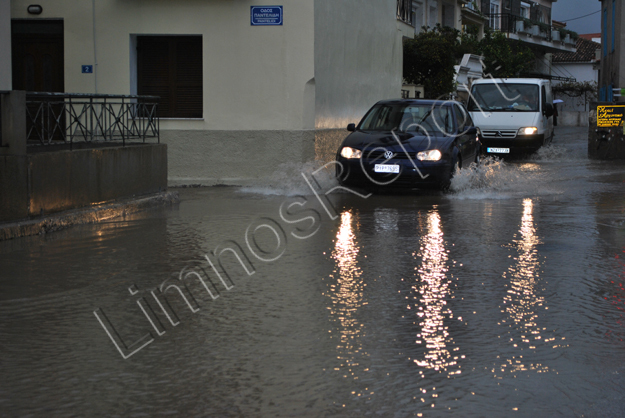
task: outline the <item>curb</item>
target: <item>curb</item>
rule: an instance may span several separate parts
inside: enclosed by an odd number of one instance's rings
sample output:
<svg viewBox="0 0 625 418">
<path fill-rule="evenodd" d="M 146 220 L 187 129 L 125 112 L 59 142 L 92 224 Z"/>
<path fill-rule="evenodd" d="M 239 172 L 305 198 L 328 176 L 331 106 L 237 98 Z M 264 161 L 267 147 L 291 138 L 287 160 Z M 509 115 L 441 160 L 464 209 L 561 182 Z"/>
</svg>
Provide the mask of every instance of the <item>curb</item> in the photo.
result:
<svg viewBox="0 0 625 418">
<path fill-rule="evenodd" d="M 179 203 L 179 192 L 163 192 L 158 194 L 144 197 L 131 199 L 68 211 L 38 219 L 18 221 L 0 224 L 0 241 L 29 236 L 40 235 L 68 228 L 74 225 L 96 223 L 120 217 L 145 210 L 158 205 L 169 205 Z"/>
</svg>

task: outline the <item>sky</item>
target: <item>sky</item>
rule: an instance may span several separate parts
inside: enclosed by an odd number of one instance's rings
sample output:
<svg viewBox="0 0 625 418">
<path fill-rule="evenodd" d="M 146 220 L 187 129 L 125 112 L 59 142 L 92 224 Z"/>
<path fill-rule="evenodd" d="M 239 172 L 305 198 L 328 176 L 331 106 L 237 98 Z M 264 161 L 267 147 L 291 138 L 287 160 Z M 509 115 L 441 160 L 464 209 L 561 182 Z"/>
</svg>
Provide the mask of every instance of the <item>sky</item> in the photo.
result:
<svg viewBox="0 0 625 418">
<path fill-rule="evenodd" d="M 601 27 L 600 12 L 586 17 L 569 21 L 566 20 L 575 18 L 599 11 L 601 8 L 601 2 L 597 0 L 558 0 L 552 4 L 552 19 L 558 21 L 566 21 L 568 29 L 575 31 L 579 34 L 596 33 L 601 32 Z"/>
</svg>

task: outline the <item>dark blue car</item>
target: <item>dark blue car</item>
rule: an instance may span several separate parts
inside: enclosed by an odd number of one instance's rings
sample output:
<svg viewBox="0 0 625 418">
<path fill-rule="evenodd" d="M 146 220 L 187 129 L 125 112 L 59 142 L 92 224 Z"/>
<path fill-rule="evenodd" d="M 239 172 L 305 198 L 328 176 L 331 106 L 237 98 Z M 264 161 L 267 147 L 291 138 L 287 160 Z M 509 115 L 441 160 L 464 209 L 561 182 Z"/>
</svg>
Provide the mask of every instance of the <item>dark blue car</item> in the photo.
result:
<svg viewBox="0 0 625 418">
<path fill-rule="evenodd" d="M 454 101 L 443 101 L 402 99 L 380 101 L 369 110 L 357 126 L 349 123 L 347 130 L 352 132 L 342 143 L 337 154 L 337 177 L 342 185 L 370 189 L 407 188 L 411 189 L 428 188 L 447 189 L 456 170 L 479 160 L 481 152 L 479 138 L 479 130 L 474 126 L 471 118 L 462 104 Z"/>
</svg>

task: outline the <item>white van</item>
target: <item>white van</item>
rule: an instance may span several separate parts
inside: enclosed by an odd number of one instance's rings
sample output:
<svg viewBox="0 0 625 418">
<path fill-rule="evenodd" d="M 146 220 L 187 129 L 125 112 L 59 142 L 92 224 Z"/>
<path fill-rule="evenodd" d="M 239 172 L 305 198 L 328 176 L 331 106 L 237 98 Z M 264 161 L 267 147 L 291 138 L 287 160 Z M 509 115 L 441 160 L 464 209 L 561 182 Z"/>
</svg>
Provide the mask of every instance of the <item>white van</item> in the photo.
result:
<svg viewBox="0 0 625 418">
<path fill-rule="evenodd" d="M 475 125 L 481 129 L 481 135 L 482 149 L 485 154 L 492 154 L 531 153 L 552 141 L 554 132 L 553 123 L 554 107 L 550 81 L 541 79 L 510 78 L 504 79 L 485 78 L 473 81 L 468 105 L 468 109 Z"/>
</svg>

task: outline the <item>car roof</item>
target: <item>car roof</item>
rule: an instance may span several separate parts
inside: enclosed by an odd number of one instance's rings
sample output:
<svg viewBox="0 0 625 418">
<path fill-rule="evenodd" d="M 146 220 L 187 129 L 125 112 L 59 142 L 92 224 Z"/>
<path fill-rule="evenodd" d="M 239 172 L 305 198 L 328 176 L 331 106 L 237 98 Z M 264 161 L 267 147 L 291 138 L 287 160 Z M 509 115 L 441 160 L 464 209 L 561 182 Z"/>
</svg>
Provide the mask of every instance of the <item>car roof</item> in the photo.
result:
<svg viewBox="0 0 625 418">
<path fill-rule="evenodd" d="M 382 100 L 377 102 L 376 104 L 410 104 L 429 105 L 427 106 L 436 105 L 451 105 L 451 103 L 456 103 L 460 105 L 462 104 L 461 102 L 446 100 L 439 100 L 417 99 L 390 99 L 388 100 Z"/>
<path fill-rule="evenodd" d="M 491 78 L 487 78 L 485 79 L 477 79 L 473 81 L 472 85 L 481 84 L 506 83 L 527 84 L 537 84 L 546 83 L 549 81 L 544 79 L 530 78 L 499 78 L 495 79 Z"/>
</svg>

